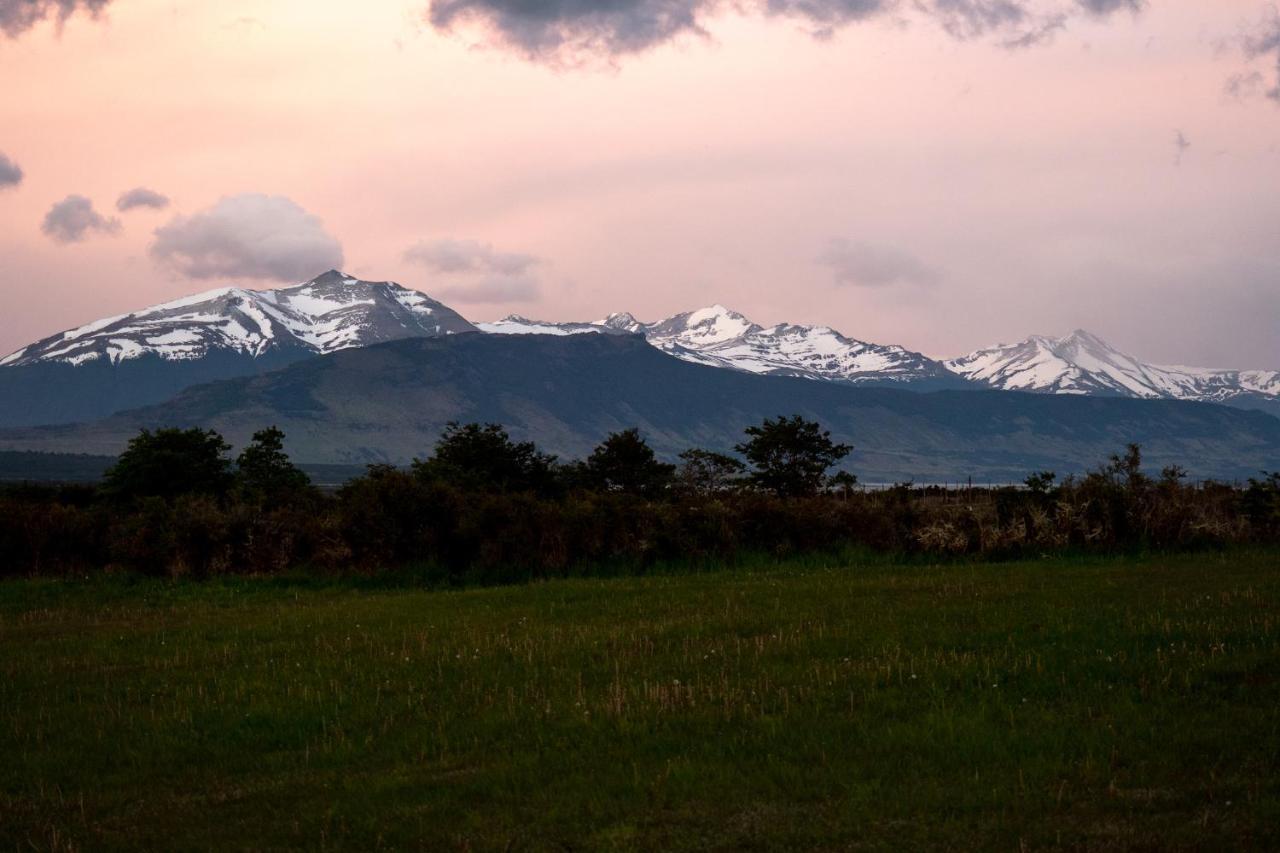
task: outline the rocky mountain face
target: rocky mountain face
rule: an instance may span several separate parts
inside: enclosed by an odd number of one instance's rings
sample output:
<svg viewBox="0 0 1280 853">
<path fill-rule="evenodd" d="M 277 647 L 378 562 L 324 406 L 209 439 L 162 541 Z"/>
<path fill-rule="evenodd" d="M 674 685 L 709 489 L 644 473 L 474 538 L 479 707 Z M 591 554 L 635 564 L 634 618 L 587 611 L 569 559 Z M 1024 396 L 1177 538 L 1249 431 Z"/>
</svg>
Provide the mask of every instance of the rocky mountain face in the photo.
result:
<svg viewBox="0 0 1280 853">
<path fill-rule="evenodd" d="M 1172 401 L 988 391 L 913 391 L 716 369 L 672 358 L 635 335 L 466 335 L 399 340 L 311 358 L 271 372 L 193 387 L 160 405 L 123 412 L 95 423 L 0 430 L 0 449 L 117 454 L 140 427 L 195 426 L 217 429 L 239 446 L 264 425 L 276 424 L 287 433 L 287 449 L 299 462 L 336 464 L 401 463 L 428 453 L 447 421 L 502 422 L 518 440 L 530 440 L 565 458 L 582 458 L 610 432 L 636 426 L 668 460 L 690 446 L 726 451 L 742 440 L 744 427 L 781 413 L 796 413 L 823 423 L 837 439 L 856 446 L 847 466 L 866 482 L 1019 481 L 1031 471 L 1049 468 L 1063 475 L 1097 464 L 1132 440 L 1142 444 L 1149 466 L 1181 464 L 1198 477 L 1243 477 L 1280 462 L 1280 421 L 1262 413 Z"/>
<path fill-rule="evenodd" d="M 1221 403 L 1280 412 L 1280 371 L 1246 370 L 1219 370 L 1179 366 L 1162 366 L 1147 364 L 1118 350 L 1086 331 L 1078 330 L 1063 338 L 1034 336 L 1018 343 L 991 347 L 945 363 L 947 368 L 962 376 L 998 389 L 1083 395 L 1106 395 L 1156 399 L 1174 399 Z"/>
</svg>

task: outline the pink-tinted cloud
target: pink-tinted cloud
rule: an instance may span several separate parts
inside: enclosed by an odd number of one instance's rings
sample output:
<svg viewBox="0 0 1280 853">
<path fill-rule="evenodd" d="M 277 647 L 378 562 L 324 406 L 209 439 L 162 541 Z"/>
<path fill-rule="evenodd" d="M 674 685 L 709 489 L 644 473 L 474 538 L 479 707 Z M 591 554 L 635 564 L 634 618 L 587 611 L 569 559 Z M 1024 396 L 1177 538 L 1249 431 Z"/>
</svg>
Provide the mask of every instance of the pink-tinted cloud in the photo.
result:
<svg viewBox="0 0 1280 853">
<path fill-rule="evenodd" d="M 342 245 L 326 231 L 321 220 L 288 198 L 258 194 L 243 194 L 223 198 L 211 207 L 190 216 L 180 216 L 156 230 L 150 253 L 157 262 L 189 278 L 200 279 L 242 278 L 287 281 L 303 281 L 323 271 L 343 266 Z"/>
<path fill-rule="evenodd" d="M 41 228 L 44 233 L 56 243 L 64 244 L 81 242 L 94 233 L 108 235 L 117 233 L 120 229 L 119 219 L 105 217 L 98 213 L 90 199 L 81 195 L 73 194 L 54 204 L 45 215 Z"/>
</svg>

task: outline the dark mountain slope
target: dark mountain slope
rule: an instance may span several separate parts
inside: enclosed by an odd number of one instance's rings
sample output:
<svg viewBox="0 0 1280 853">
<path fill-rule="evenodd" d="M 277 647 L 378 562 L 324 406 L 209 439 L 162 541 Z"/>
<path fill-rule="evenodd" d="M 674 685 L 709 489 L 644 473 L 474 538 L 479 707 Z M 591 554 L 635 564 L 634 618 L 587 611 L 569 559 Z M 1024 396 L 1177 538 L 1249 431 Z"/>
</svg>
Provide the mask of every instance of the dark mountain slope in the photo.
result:
<svg viewBox="0 0 1280 853">
<path fill-rule="evenodd" d="M 0 431 L 0 448 L 115 454 L 140 426 L 197 425 L 217 428 L 238 445 L 262 425 L 277 424 L 289 435 L 289 450 L 300 460 L 313 463 L 402 462 L 427 452 L 447 420 L 493 421 L 507 425 L 516 438 L 536 440 L 543 448 L 569 458 L 585 455 L 607 432 L 638 425 L 664 456 L 692 446 L 727 449 L 741 438 L 743 427 L 770 415 L 799 413 L 819 421 L 857 448 L 848 465 L 866 480 L 1019 480 L 1030 470 L 1082 471 L 1132 440 L 1143 444 L 1152 467 L 1180 463 L 1199 476 L 1237 477 L 1280 466 L 1280 420 L 1264 414 L 1199 403 L 976 391 L 913 392 L 747 374 L 687 363 L 661 353 L 636 336 L 504 336 L 466 334 L 447 337 L 396 341 L 313 358 L 272 373 L 194 387 L 164 405 L 122 413 L 92 424 Z"/>
</svg>

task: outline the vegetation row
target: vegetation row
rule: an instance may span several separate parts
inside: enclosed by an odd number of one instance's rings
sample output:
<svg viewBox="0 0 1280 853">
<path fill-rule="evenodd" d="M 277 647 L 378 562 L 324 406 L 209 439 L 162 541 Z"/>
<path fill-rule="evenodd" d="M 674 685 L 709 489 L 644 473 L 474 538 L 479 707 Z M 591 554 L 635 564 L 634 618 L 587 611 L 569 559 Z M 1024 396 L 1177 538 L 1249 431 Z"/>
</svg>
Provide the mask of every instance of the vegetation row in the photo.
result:
<svg viewBox="0 0 1280 853">
<path fill-rule="evenodd" d="M 609 435 L 585 460 L 563 462 L 491 424 L 449 424 L 430 455 L 404 469 L 378 464 L 334 493 L 320 492 L 284 453 L 284 434 L 275 427 L 259 431 L 234 461 L 223 437 L 207 429 L 141 431 L 98 486 L 16 486 L 0 492 L 0 574 L 11 576 L 122 571 L 164 576 L 314 572 L 411 572 L 430 583 L 505 582 L 577 574 L 644 571 L 657 564 L 698 565 L 733 561 L 745 555 L 785 556 L 857 548 L 893 553 L 1001 558 L 1077 550 L 1183 549 L 1280 542 L 1280 473 L 1264 474 L 1243 488 L 1214 483 L 1188 484 L 1183 469 L 1171 466 L 1155 477 L 1143 471 L 1140 448 L 1133 444 L 1085 476 L 1059 481 L 1051 471 L 1031 474 L 1023 487 L 952 491 L 901 484 L 883 491 L 861 492 L 849 472 L 829 473 L 850 452 L 818 424 L 793 415 L 749 427 L 733 454 L 694 448 L 680 455 L 680 465 L 662 462 L 635 429 Z"/>
</svg>

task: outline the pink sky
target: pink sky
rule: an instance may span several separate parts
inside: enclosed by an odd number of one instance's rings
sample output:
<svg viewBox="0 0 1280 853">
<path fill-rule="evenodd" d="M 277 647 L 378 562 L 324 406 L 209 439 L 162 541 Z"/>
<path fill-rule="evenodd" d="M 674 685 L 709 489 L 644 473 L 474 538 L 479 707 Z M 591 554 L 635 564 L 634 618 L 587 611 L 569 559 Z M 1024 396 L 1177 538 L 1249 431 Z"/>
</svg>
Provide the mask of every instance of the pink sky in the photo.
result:
<svg viewBox="0 0 1280 853">
<path fill-rule="evenodd" d="M 720 301 L 761 322 L 821 322 L 856 337 L 949 357 L 998 341 L 1087 328 L 1149 361 L 1280 369 L 1280 105 L 1261 94 L 1277 75 L 1276 56 L 1244 57 L 1238 36 L 1267 21 L 1267 5 L 1253 0 L 1151 0 L 1140 14 L 1075 15 L 1050 43 L 1019 51 L 1000 47 L 1001 32 L 959 41 L 925 17 L 905 11 L 840 28 L 831 39 L 815 40 L 797 20 L 725 13 L 705 18 L 709 38 L 689 36 L 582 68 L 551 67 L 496 44 L 482 25 L 444 33 L 425 23 L 422 0 L 382 3 L 114 0 L 97 21 L 81 13 L 0 39 L 0 152 L 22 169 L 22 181 L 0 191 L 0 350 L 6 352 L 61 329 L 229 282 L 185 277 L 150 257 L 155 228 L 243 193 L 286 197 L 317 218 L 342 247 L 346 271 L 439 294 L 471 320 L 514 312 L 549 319 L 592 319 L 626 309 L 647 320 Z M 536 298 L 489 303 L 466 301 L 485 284 L 473 276 L 438 272 L 404 259 L 411 245 L 459 239 L 535 256 Z M 839 282 L 827 258 L 834 240 L 929 272 L 885 283 Z M 84 196 L 121 227 L 62 244 L 40 230 L 50 206 L 72 194 Z M 173 199 L 167 210 L 115 211 L 116 197 L 140 185 Z M 1256 71 L 1252 95 L 1228 96 L 1227 79 Z M 1176 165 L 1178 131 L 1191 143 Z M 250 287 L 276 286 L 271 280 L 237 278 Z"/>
</svg>

